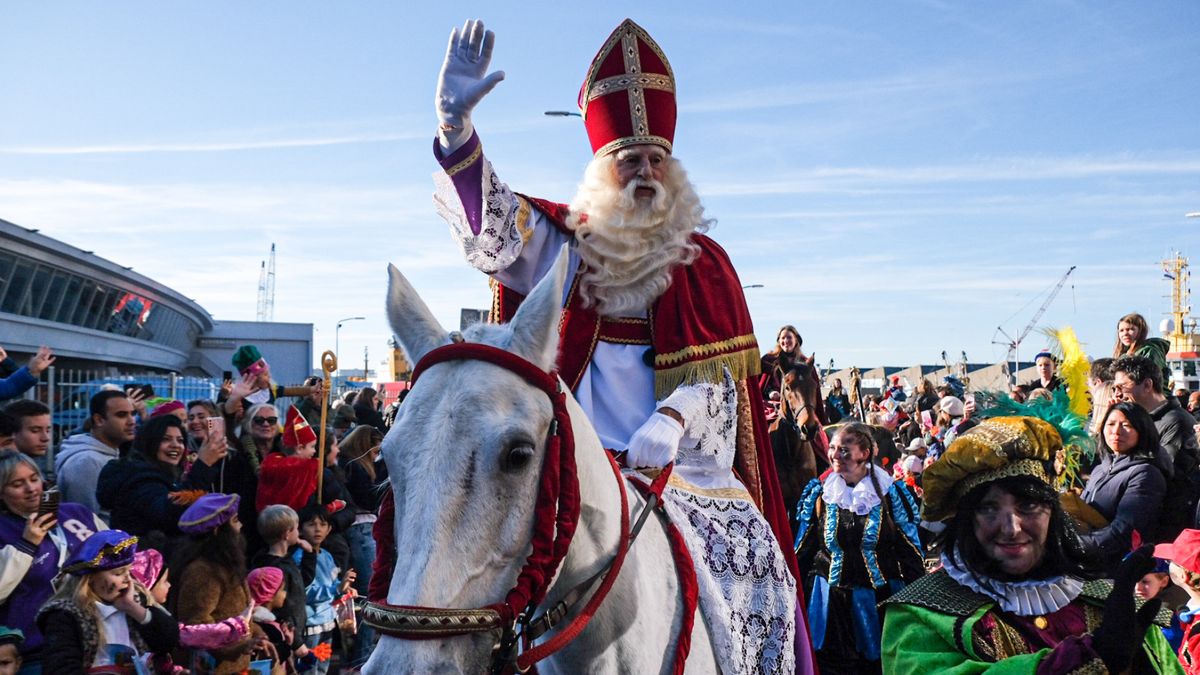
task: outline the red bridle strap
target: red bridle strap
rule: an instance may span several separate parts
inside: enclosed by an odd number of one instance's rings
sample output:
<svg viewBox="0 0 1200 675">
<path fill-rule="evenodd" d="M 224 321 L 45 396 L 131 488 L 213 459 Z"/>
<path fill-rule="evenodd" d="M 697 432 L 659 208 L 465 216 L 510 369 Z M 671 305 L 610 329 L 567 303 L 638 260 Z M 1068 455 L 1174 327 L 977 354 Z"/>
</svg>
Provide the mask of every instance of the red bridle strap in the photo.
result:
<svg viewBox="0 0 1200 675">
<path fill-rule="evenodd" d="M 414 385 L 423 372 L 434 365 L 450 361 L 467 360 L 484 361 L 514 373 L 548 396 L 552 404 L 553 416 L 546 444 L 534 516 L 532 550 L 518 576 L 516 584 L 507 593 L 504 601 L 466 612 L 480 612 L 467 621 L 462 610 L 400 606 L 376 603 L 376 613 L 409 616 L 412 629 L 383 631 L 393 636 L 410 639 L 425 639 L 511 628 L 516 621 L 543 600 L 557 570 L 567 552 L 578 523 L 580 500 L 571 421 L 566 406 L 566 394 L 556 374 L 546 372 L 516 354 L 486 344 L 462 342 L 436 348 L 424 356 L 415 367 L 411 380 Z"/>
</svg>

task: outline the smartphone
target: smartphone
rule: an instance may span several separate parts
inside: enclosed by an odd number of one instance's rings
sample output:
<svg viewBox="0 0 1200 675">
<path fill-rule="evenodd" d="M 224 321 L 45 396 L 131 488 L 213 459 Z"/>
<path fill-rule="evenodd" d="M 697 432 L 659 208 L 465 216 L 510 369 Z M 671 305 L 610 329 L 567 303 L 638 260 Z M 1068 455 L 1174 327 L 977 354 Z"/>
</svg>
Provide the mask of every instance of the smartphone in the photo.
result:
<svg viewBox="0 0 1200 675">
<path fill-rule="evenodd" d="M 233 381 L 233 372 L 228 370 L 222 371 L 222 376 L 223 380 L 228 381 Z"/>
<path fill-rule="evenodd" d="M 149 399 L 154 397 L 155 393 L 152 385 L 146 384 L 133 384 L 125 386 L 125 390 L 127 395 L 135 392 L 139 393 L 143 399 Z"/>
<path fill-rule="evenodd" d="M 930 410 L 923 410 L 920 414 L 921 424 L 922 428 L 926 429 L 930 429 L 934 426 L 933 419 L 932 415 Z"/>
<path fill-rule="evenodd" d="M 42 516 L 49 513 L 54 513 L 56 518 L 58 509 L 61 502 L 61 492 L 56 488 L 52 488 L 44 491 L 37 511 L 37 516 Z"/>
<path fill-rule="evenodd" d="M 209 417 L 207 420 L 208 431 L 210 435 L 215 433 L 220 436 L 224 436 L 226 431 L 225 421 L 223 417 L 218 416 L 216 417 Z"/>
<path fill-rule="evenodd" d="M 964 404 L 970 405 L 974 405 L 976 402 L 976 398 L 974 392 L 965 394 Z"/>
</svg>

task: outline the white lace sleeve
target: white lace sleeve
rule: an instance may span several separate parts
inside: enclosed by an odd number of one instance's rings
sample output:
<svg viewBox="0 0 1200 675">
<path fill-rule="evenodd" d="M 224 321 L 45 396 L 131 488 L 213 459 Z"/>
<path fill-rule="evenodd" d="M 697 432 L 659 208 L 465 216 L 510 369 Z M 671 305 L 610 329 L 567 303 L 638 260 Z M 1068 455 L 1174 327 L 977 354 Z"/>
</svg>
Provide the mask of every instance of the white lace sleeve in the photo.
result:
<svg viewBox="0 0 1200 675">
<path fill-rule="evenodd" d="M 460 246 L 468 263 L 484 273 L 494 274 L 507 268 L 519 257 L 531 234 L 529 204 L 515 194 L 498 178 L 486 157 L 481 157 L 482 171 L 480 190 L 482 209 L 478 235 L 474 231 L 462 200 L 480 198 L 460 191 L 448 173 L 441 170 L 433 174 L 435 185 L 434 203 L 438 214 L 449 224 L 452 234 Z"/>
<path fill-rule="evenodd" d="M 721 384 L 703 383 L 681 386 L 660 403 L 659 407 L 668 407 L 677 411 L 684 419 L 685 433 L 675 463 L 680 466 L 693 466 L 712 471 L 728 471 L 732 469 L 735 454 L 737 421 L 737 390 L 731 372 L 726 367 Z"/>
</svg>

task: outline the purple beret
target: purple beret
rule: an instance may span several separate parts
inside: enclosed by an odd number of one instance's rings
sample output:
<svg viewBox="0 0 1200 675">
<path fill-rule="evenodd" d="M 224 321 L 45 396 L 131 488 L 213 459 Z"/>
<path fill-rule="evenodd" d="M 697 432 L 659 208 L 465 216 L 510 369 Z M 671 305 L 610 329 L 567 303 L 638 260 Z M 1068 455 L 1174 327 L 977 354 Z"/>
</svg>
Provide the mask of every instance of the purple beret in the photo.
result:
<svg viewBox="0 0 1200 675">
<path fill-rule="evenodd" d="M 201 534 L 214 530 L 221 525 L 231 520 L 237 513 L 240 497 L 236 494 L 209 493 L 202 496 L 184 511 L 179 520 L 179 529 L 186 534 Z"/>
<path fill-rule="evenodd" d="M 92 535 L 76 547 L 63 566 L 62 571 L 78 576 L 125 566 L 133 563 L 138 538 L 120 530 L 103 530 Z"/>
</svg>

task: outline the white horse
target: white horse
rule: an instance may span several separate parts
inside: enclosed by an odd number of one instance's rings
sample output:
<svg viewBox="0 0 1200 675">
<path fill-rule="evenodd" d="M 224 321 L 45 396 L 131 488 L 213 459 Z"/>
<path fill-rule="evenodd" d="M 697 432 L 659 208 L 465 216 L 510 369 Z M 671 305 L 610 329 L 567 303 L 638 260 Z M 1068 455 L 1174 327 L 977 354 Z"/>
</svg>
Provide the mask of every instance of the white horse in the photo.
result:
<svg viewBox="0 0 1200 675">
<path fill-rule="evenodd" d="M 548 397 L 511 372 L 483 361 L 450 361 L 429 368 L 407 398 L 382 446 L 396 504 L 395 533 L 397 558 L 387 597 L 388 604 L 446 608 L 475 608 L 503 600 L 530 551 L 535 506 L 545 442 L 552 415 Z M 657 516 L 651 516 L 630 551 L 611 591 L 583 632 L 561 651 L 538 664 L 541 673 L 670 673 L 684 606 L 666 533 Z M 568 408 L 574 432 L 581 504 L 579 524 L 567 555 L 541 608 L 550 607 L 575 586 L 603 568 L 616 554 L 621 528 L 620 492 L 596 431 L 568 392 Z M 558 348 L 562 293 L 567 267 L 565 248 L 552 269 L 530 294 L 508 326 L 476 325 L 464 331 L 464 339 L 511 351 L 547 371 L 553 368 Z M 418 641 L 382 636 L 363 673 L 482 673 L 488 668 L 497 634 L 479 634 Z M 391 266 L 388 311 L 394 332 L 413 363 L 433 349 L 451 340 L 404 276 Z M 702 612 L 695 613 L 687 672 L 714 673 L 718 670 Z M 631 519 L 639 514 L 645 500 L 633 488 L 628 489 Z M 558 626 L 567 625 L 586 598 Z"/>
</svg>

